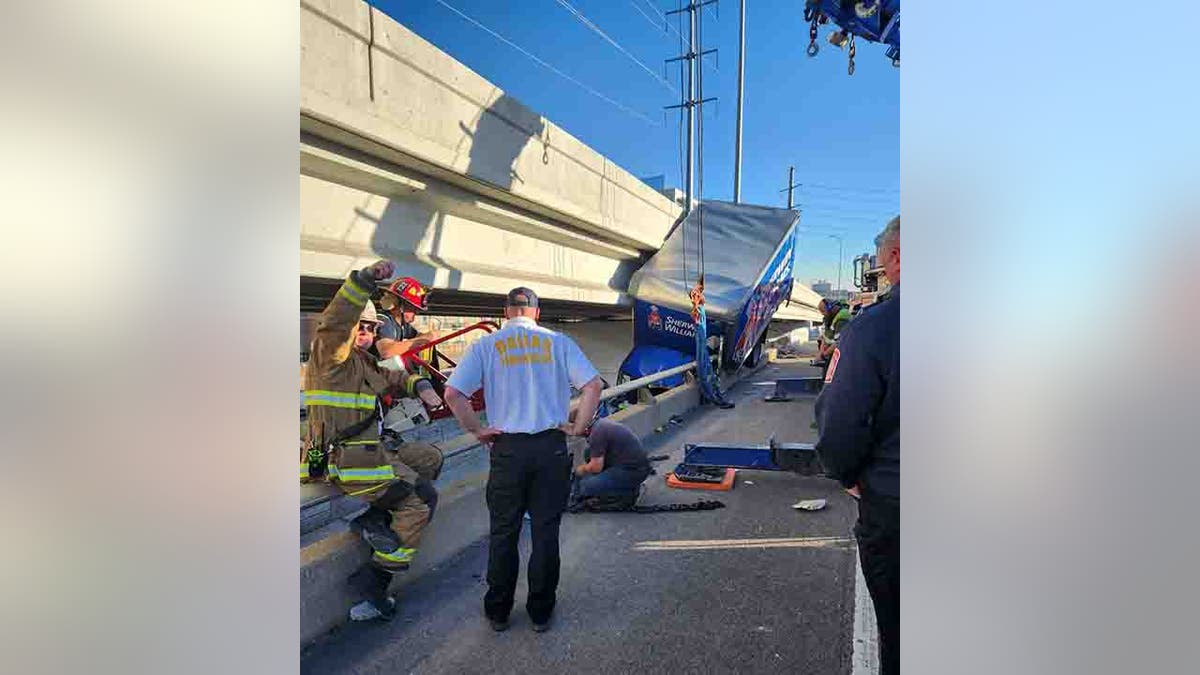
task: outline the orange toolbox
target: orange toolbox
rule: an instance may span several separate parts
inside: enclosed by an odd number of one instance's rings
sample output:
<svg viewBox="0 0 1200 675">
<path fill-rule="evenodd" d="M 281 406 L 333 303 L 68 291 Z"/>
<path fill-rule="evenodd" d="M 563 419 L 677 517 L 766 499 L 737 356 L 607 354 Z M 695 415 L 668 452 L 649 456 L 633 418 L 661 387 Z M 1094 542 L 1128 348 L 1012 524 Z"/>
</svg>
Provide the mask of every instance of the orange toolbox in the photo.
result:
<svg viewBox="0 0 1200 675">
<path fill-rule="evenodd" d="M 676 471 L 668 473 L 665 481 L 670 488 L 715 491 L 728 491 L 733 488 L 737 469 L 731 468 L 717 469 L 705 467 L 686 467 L 676 466 Z M 682 477 L 676 475 L 680 471 L 686 471 Z"/>
</svg>

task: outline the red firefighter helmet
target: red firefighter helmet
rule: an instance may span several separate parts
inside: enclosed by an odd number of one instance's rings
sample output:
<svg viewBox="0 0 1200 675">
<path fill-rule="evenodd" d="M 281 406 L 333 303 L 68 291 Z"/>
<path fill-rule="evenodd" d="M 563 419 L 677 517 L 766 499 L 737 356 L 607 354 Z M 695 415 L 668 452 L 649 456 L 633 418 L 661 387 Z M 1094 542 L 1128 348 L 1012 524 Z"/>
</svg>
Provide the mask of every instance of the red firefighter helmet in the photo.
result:
<svg viewBox="0 0 1200 675">
<path fill-rule="evenodd" d="M 386 299 L 387 295 L 394 296 L 405 303 L 418 310 L 422 311 L 427 310 L 429 290 L 413 277 L 402 277 L 383 290 Z"/>
</svg>

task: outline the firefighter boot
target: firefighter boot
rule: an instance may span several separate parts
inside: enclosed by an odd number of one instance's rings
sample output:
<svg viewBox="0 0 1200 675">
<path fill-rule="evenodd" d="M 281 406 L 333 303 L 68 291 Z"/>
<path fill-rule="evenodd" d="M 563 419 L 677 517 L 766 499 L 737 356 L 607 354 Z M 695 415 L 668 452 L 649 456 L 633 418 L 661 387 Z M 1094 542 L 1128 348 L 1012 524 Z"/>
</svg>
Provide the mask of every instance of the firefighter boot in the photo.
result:
<svg viewBox="0 0 1200 675">
<path fill-rule="evenodd" d="M 395 600 L 387 595 L 387 590 L 392 578 L 391 574 L 379 568 L 372 564 L 368 563 L 355 572 L 349 579 L 350 584 L 364 600 L 353 606 L 350 611 L 350 620 L 355 621 L 363 621 L 378 618 L 389 620 L 395 616 Z"/>
<path fill-rule="evenodd" d="M 395 612 L 395 600 L 392 598 L 387 598 L 389 604 L 387 613 L 380 611 L 370 600 L 365 600 L 353 606 L 350 610 L 349 616 L 351 621 L 366 621 L 379 618 L 385 620 L 390 620 Z"/>
</svg>

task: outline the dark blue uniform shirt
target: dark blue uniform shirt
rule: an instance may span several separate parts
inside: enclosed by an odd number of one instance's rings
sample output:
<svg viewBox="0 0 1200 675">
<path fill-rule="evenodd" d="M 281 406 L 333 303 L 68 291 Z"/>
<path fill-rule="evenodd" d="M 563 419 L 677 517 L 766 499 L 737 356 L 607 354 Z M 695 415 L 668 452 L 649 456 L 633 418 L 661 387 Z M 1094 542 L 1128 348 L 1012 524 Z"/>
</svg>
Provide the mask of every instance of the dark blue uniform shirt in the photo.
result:
<svg viewBox="0 0 1200 675">
<path fill-rule="evenodd" d="M 900 292 L 897 284 L 883 301 L 866 309 L 845 328 L 826 376 L 826 381 L 815 406 L 819 435 L 816 449 L 827 475 L 848 487 L 861 483 L 865 493 L 900 497 Z"/>
<path fill-rule="evenodd" d="M 378 337 L 398 341 L 413 339 L 420 333 L 410 324 L 398 322 L 397 320 L 388 314 L 382 314 L 380 318 L 383 322 L 378 329 Z"/>
</svg>

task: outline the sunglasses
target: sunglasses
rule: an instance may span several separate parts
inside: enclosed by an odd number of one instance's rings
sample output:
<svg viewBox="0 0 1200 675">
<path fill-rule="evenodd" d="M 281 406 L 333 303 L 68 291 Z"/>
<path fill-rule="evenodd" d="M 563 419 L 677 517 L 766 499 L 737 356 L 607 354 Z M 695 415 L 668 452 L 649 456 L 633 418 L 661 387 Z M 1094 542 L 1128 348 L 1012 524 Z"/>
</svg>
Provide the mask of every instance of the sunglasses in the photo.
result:
<svg viewBox="0 0 1200 675">
<path fill-rule="evenodd" d="M 373 323 L 369 322 L 360 322 L 357 329 L 361 332 L 376 333 L 377 325 Z"/>
</svg>

